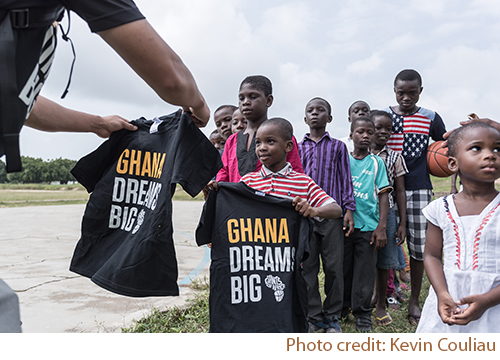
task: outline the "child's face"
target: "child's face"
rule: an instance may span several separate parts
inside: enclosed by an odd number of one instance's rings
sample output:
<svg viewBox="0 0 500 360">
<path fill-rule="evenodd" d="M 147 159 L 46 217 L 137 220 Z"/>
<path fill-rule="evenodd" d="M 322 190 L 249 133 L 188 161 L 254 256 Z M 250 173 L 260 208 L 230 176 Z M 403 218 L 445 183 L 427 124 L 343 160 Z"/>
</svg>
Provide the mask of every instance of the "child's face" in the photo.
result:
<svg viewBox="0 0 500 360">
<path fill-rule="evenodd" d="M 375 130 L 372 122 L 364 121 L 359 121 L 356 125 L 350 135 L 353 141 L 355 147 L 364 150 L 368 150 L 372 143 L 374 136 Z"/>
<path fill-rule="evenodd" d="M 231 108 L 223 108 L 214 114 L 214 120 L 218 131 L 221 136 L 226 140 L 232 133 L 231 124 L 232 120 L 233 112 Z"/>
<path fill-rule="evenodd" d="M 238 96 L 239 102 L 239 109 L 244 118 L 249 122 L 258 121 L 264 117 L 267 113 L 268 108 L 272 105 L 273 99 L 272 95 L 265 96 L 264 92 L 258 89 L 251 84 L 246 83 L 241 86 Z"/>
<path fill-rule="evenodd" d="M 287 153 L 291 151 L 293 147 L 293 141 L 283 139 L 283 138 L 277 125 L 267 125 L 264 123 L 257 131 L 255 139 L 256 151 L 256 155 L 263 165 L 273 172 L 277 172 L 283 168 L 286 164 L 286 159 Z"/>
<path fill-rule="evenodd" d="M 392 121 L 390 117 L 386 116 L 374 116 L 373 120 L 375 127 L 374 139 L 374 143 L 381 147 L 385 146 L 391 135 L 392 131 Z"/>
<path fill-rule="evenodd" d="M 349 111 L 349 115 L 348 119 L 350 123 L 351 122 L 358 117 L 363 116 L 369 116 L 370 111 L 370 107 L 366 102 L 362 101 L 357 101 L 359 102 L 355 102 L 350 108 Z"/>
<path fill-rule="evenodd" d="M 232 127 L 232 133 L 236 133 L 242 130 L 245 130 L 247 126 L 247 121 L 242 115 L 239 109 L 237 109 L 233 114 L 232 120 L 232 124 L 231 129 Z"/>
<path fill-rule="evenodd" d="M 211 142 L 218 151 L 219 149 L 219 151 L 223 149 L 225 145 L 225 141 L 220 134 L 216 134 L 219 136 L 211 136 L 210 139 Z"/>
<path fill-rule="evenodd" d="M 418 80 L 406 81 L 401 80 L 397 80 L 395 84 L 394 90 L 397 102 L 399 105 L 399 110 L 405 114 L 409 114 L 413 113 L 416 109 L 416 105 L 419 99 L 419 97 L 423 89 L 420 84 Z"/>
<path fill-rule="evenodd" d="M 500 177 L 500 137 L 498 132 L 493 129 L 475 128 L 464 133 L 461 141 L 457 145 L 454 157 L 450 157 L 448 161 L 448 167 L 453 171 L 459 171 L 462 181 L 471 180 L 475 182 L 492 182 Z"/>
<path fill-rule="evenodd" d="M 328 112 L 327 106 L 323 100 L 317 99 L 313 99 L 307 104 L 305 114 L 305 119 L 304 117 L 305 122 L 309 127 L 311 129 L 322 129 L 326 127 L 327 123 L 332 122 L 332 116 Z"/>
</svg>

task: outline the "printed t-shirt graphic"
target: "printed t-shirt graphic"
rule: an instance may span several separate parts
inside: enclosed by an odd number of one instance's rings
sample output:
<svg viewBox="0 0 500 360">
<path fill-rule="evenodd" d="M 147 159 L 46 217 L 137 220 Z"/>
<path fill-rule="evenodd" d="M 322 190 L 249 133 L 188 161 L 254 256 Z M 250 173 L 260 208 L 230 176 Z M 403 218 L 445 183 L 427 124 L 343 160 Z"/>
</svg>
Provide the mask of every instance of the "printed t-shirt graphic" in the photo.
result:
<svg viewBox="0 0 500 360">
<path fill-rule="evenodd" d="M 391 136 L 387 142 L 387 146 L 397 152 L 402 154 L 409 172 L 405 177 L 405 190 L 432 189 L 432 186 L 427 168 L 427 148 L 431 137 L 434 141 L 443 140 L 443 134 L 447 131 L 441 116 L 434 111 L 420 107 L 414 114 L 404 116 L 395 113 L 393 109 L 390 107 L 383 110 L 390 114 L 393 120 L 393 128 Z"/>
<path fill-rule="evenodd" d="M 210 292 L 209 306 L 210 310 L 210 332 L 306 332 L 307 290 L 302 275 L 302 262 L 307 258 L 311 219 L 301 217 L 291 204 L 291 200 L 280 198 L 257 191 L 240 182 L 238 183 L 219 183 L 218 191 L 211 191 L 204 206 L 201 218 L 196 231 L 196 240 L 199 245 L 211 243 Z"/>
<path fill-rule="evenodd" d="M 115 133 L 95 151 L 80 160 L 72 171 L 73 175 L 92 193 L 83 216 L 81 238 L 76 247 L 71 263 L 70 270 L 87 277 L 103 288 L 127 296 L 155 296 L 178 295 L 177 279 L 178 275 L 176 258 L 172 235 L 172 197 L 178 182 L 190 196 L 196 196 L 217 172 L 222 165 L 219 153 L 205 136 L 194 124 L 189 115 L 180 111 L 152 120 L 140 119 L 132 122 L 140 128 L 135 132 L 123 130 Z"/>
</svg>

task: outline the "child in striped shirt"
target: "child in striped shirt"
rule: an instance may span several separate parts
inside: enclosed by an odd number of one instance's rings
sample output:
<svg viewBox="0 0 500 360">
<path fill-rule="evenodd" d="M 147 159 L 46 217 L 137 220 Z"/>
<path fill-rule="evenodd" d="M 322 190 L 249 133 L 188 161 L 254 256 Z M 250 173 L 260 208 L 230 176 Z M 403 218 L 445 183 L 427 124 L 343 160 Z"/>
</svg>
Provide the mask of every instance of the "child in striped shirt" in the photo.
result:
<svg viewBox="0 0 500 360">
<path fill-rule="evenodd" d="M 309 332 L 316 332 L 339 333 L 341 329 L 339 322 L 343 304 L 343 278 L 344 234 L 348 237 L 354 228 L 353 212 L 355 208 L 348 149 L 343 142 L 331 137 L 326 129 L 328 124 L 332 121 L 331 106 L 329 102 L 323 98 L 315 97 L 306 104 L 304 119 L 310 130 L 299 144 L 299 152 L 305 173 L 309 176 L 329 195 L 335 199 L 344 212 L 343 218 L 320 221 L 314 221 L 313 231 L 309 246 L 309 256 L 304 263 L 304 278 L 308 286 L 308 314 Z M 318 277 L 321 266 L 325 275 L 323 286 L 326 297 L 322 300 L 320 292 L 320 286 Z"/>
<path fill-rule="evenodd" d="M 287 154 L 293 149 L 293 128 L 290 122 L 281 118 L 272 118 L 262 123 L 257 132 L 255 140 L 256 148 L 256 154 L 262 165 L 261 169 L 243 176 L 240 181 L 253 188 L 262 192 L 281 197 L 290 198 L 295 209 L 304 217 L 333 219 L 341 216 L 342 210 L 336 202 L 307 175 L 294 171 L 291 166 L 286 160 Z"/>
</svg>

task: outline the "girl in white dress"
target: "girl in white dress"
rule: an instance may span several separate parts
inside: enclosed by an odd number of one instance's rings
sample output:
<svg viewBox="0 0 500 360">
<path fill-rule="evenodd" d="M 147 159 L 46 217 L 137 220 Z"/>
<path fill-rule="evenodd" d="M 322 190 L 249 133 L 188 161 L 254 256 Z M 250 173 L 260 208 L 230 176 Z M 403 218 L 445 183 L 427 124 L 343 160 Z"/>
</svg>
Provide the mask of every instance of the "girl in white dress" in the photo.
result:
<svg viewBox="0 0 500 360">
<path fill-rule="evenodd" d="M 450 135 L 448 141 L 449 154 L 448 167 L 459 174 L 464 190 L 455 195 L 450 195 L 437 199 L 422 210 L 428 221 L 428 226 L 424 256 L 425 269 L 432 286 L 423 309 L 417 332 L 500 332 L 500 194 L 495 188 L 495 180 L 500 177 L 500 131 L 479 121 L 454 130 Z"/>
</svg>

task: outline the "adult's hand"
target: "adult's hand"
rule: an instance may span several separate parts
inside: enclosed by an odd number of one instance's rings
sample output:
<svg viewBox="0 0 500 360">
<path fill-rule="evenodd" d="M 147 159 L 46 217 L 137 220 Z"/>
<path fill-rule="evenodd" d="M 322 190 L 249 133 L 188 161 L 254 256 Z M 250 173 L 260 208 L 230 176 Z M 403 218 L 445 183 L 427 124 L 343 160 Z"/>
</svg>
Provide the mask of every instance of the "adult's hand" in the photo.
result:
<svg viewBox="0 0 500 360">
<path fill-rule="evenodd" d="M 129 121 L 118 115 L 102 116 L 90 114 L 66 108 L 42 96 L 39 96 L 30 115 L 26 121 L 26 125 L 41 131 L 56 132 L 92 132 L 101 137 L 105 138 L 110 136 L 112 132 L 124 129 L 132 131 L 138 130 L 136 126 L 131 124 Z"/>
<path fill-rule="evenodd" d="M 468 115 L 468 120 L 462 121 L 460 123 L 461 127 L 462 126 L 475 122 L 482 122 L 490 125 L 494 127 L 499 131 L 500 131 L 500 123 L 494 120 L 487 118 L 480 118 L 474 113 L 472 113 Z M 442 143 L 441 148 L 447 148 L 447 140 L 449 136 L 455 129 L 454 129 L 447 131 L 442 137 L 446 140 Z"/>
</svg>

